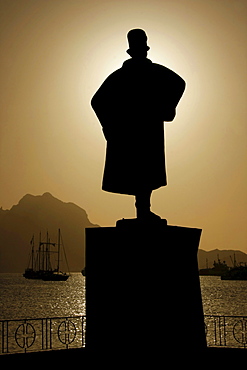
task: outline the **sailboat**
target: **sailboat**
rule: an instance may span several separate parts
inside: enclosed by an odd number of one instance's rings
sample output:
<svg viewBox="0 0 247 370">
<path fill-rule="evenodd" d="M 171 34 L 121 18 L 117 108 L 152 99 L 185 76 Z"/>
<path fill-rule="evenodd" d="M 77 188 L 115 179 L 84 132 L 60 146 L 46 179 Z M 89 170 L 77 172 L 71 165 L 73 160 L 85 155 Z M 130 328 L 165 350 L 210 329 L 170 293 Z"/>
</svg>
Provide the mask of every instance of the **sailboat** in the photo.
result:
<svg viewBox="0 0 247 370">
<path fill-rule="evenodd" d="M 35 252 L 34 239 L 34 235 L 31 241 L 32 248 L 31 251 L 31 255 L 28 268 L 24 272 L 23 276 L 28 279 L 41 279 L 45 281 L 66 281 L 70 275 L 61 271 L 60 270 L 61 250 L 61 246 L 62 246 L 68 270 L 69 270 L 66 256 L 64 248 L 61 242 L 61 232 L 59 228 L 58 233 L 58 242 L 56 243 L 50 241 L 48 231 L 45 243 L 41 241 L 41 233 L 40 238 L 38 250 Z M 52 268 L 51 257 L 53 254 L 57 255 L 57 263 L 56 268 Z"/>
</svg>

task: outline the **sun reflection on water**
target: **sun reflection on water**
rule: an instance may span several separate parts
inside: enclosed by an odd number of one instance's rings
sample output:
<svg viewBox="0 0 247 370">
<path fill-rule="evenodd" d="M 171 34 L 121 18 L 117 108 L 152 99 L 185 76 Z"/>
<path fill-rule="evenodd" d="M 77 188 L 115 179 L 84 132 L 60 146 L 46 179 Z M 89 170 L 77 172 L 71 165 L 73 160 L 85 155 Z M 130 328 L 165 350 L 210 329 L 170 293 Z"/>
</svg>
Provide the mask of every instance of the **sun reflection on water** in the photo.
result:
<svg viewBox="0 0 247 370">
<path fill-rule="evenodd" d="M 27 280 L 20 274 L 0 274 L 0 313 L 0 319 L 12 319 L 29 318 L 70 316 L 85 315 L 85 278 L 79 273 L 72 273 L 70 278 L 65 282 L 58 282 L 35 280 Z"/>
</svg>

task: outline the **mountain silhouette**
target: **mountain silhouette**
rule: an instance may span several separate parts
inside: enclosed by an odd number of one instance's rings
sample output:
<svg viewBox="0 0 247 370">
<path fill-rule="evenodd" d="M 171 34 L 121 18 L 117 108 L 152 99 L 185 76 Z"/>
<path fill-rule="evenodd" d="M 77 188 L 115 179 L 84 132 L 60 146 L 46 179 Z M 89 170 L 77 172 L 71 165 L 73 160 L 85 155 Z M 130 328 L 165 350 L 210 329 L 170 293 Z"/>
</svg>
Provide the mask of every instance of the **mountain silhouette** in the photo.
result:
<svg viewBox="0 0 247 370">
<path fill-rule="evenodd" d="M 4 210 L 0 209 L 0 272 L 23 272 L 27 266 L 29 253 L 31 247 L 30 242 L 34 234 L 36 248 L 38 245 L 40 231 L 42 235 L 42 240 L 45 240 L 47 231 L 49 232 L 49 236 L 51 241 L 57 242 L 57 238 L 58 228 L 60 228 L 65 249 L 69 265 L 70 271 L 80 271 L 85 265 L 84 257 L 85 245 L 85 228 L 98 226 L 91 223 L 88 218 L 86 211 L 73 203 L 66 203 L 54 197 L 49 193 L 45 193 L 40 196 L 35 196 L 28 194 L 21 199 L 18 204 L 13 206 L 10 210 Z"/>
<path fill-rule="evenodd" d="M 218 262 L 218 257 L 221 261 L 222 263 L 224 260 L 229 267 L 233 267 L 234 255 L 235 254 L 236 263 L 247 263 L 247 254 L 241 251 L 237 250 L 222 250 L 216 249 L 209 251 L 207 251 L 200 249 L 198 251 L 198 262 L 199 268 L 206 268 L 208 263 L 209 268 L 213 267 L 213 265 L 214 261 Z"/>
</svg>

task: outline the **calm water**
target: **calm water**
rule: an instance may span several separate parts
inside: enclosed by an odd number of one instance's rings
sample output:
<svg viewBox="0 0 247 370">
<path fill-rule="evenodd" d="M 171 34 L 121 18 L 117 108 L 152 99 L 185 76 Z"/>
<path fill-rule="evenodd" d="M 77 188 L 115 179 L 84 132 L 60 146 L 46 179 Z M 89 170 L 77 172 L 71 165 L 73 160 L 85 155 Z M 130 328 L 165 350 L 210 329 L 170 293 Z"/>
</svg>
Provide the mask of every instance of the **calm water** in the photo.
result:
<svg viewBox="0 0 247 370">
<path fill-rule="evenodd" d="M 22 274 L 0 274 L 0 319 L 34 318 L 47 317 L 81 315 L 85 315 L 85 278 L 79 273 L 75 273 L 65 282 L 45 282 L 37 280 L 28 280 L 22 277 Z M 201 277 L 201 285 L 204 309 L 204 314 L 227 315 L 243 315 L 247 316 L 247 281 L 223 281 L 218 277 L 206 277 Z M 149 279 L 147 274 L 143 279 Z"/>
<path fill-rule="evenodd" d="M 201 282 L 201 287 L 203 302 L 204 314 L 237 316 L 240 315 L 247 316 L 247 281 L 230 281 L 222 280 L 218 277 L 203 276 L 200 278 Z"/>
<path fill-rule="evenodd" d="M 71 277 L 65 282 L 45 282 L 41 280 L 30 280 L 26 279 L 20 274 L 0 274 L 0 319 L 38 318 L 47 317 L 81 315 L 85 315 L 85 278 L 79 273 L 73 273 Z"/>
</svg>

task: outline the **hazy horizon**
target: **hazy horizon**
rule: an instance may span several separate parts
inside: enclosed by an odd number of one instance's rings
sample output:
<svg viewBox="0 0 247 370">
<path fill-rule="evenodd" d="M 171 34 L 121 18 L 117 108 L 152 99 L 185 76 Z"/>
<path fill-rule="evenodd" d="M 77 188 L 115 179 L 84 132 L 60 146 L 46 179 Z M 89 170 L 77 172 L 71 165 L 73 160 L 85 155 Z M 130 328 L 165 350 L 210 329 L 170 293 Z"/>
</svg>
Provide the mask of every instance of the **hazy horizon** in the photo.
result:
<svg viewBox="0 0 247 370">
<path fill-rule="evenodd" d="M 246 145 L 247 47 L 247 2 L 243 0 L 206 1 L 202 0 L 153 1 L 85 0 L 34 2 L 30 0 L 0 2 L 0 58 L 1 62 L 0 77 L 0 208 L 9 209 L 26 194 L 39 195 L 48 192 L 65 202 L 72 202 L 86 210 L 91 222 L 103 226 L 113 226 L 117 219 L 135 217 L 134 197 L 102 192 L 101 185 L 105 154 L 105 142 L 100 125 L 90 106 L 90 99 L 106 77 L 128 59 L 126 34 L 131 28 L 140 27 L 146 31 L 150 48 L 148 58 L 177 72 L 187 83 L 186 90 L 177 110 L 177 116 L 173 122 L 165 124 L 168 186 L 153 192 L 152 209 L 171 224 L 202 228 L 203 232 L 200 247 L 205 250 L 214 249 L 239 249 L 247 253 L 247 150 Z"/>
</svg>

